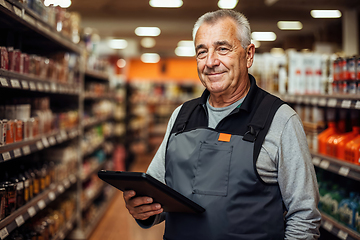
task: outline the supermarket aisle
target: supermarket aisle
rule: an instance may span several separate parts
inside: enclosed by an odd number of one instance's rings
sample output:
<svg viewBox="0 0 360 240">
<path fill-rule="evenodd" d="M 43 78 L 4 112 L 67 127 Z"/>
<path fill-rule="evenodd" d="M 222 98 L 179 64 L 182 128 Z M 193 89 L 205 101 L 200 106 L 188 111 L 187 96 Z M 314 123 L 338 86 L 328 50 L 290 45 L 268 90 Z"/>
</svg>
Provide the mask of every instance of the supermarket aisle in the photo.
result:
<svg viewBox="0 0 360 240">
<path fill-rule="evenodd" d="M 130 215 L 125 207 L 125 206 L 121 191 L 117 191 L 117 193 L 112 203 L 103 218 L 94 231 L 89 240 L 97 240 L 101 239 L 108 240 L 158 240 L 162 239 L 164 228 L 164 223 L 161 224 L 150 229 L 143 229 L 138 226 L 134 220 Z M 137 156 L 132 168 L 129 170 L 134 171 L 146 171 L 147 167 L 151 160 L 153 153 L 150 154 Z"/>
</svg>

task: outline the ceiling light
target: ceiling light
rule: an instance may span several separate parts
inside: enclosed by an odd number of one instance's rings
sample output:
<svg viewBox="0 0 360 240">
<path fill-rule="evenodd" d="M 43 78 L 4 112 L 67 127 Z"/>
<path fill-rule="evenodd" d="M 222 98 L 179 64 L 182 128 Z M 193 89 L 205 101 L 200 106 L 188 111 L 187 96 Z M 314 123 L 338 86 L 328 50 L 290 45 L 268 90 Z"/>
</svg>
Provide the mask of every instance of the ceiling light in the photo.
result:
<svg viewBox="0 0 360 240">
<path fill-rule="evenodd" d="M 264 3 L 268 6 L 270 6 L 277 2 L 279 0 L 265 0 Z"/>
<path fill-rule="evenodd" d="M 238 2 L 238 0 L 219 0 L 218 3 L 218 7 L 222 9 L 231 9 L 235 8 Z"/>
<path fill-rule="evenodd" d="M 154 7 L 165 8 L 178 8 L 182 6 L 183 5 L 183 1 L 181 0 L 150 0 L 149 2 L 150 6 Z"/>
<path fill-rule="evenodd" d="M 122 39 L 111 39 L 109 42 L 109 47 L 113 49 L 124 49 L 126 48 L 128 44 L 126 40 Z"/>
<path fill-rule="evenodd" d="M 117 62 L 117 66 L 120 68 L 124 68 L 126 65 L 126 61 L 123 59 L 118 59 Z"/>
<path fill-rule="evenodd" d="M 303 26 L 301 22 L 299 21 L 278 21 L 277 25 L 279 29 L 284 30 L 301 30 Z"/>
<path fill-rule="evenodd" d="M 253 32 L 251 35 L 252 39 L 258 41 L 275 41 L 276 39 L 276 34 L 273 32 Z"/>
<path fill-rule="evenodd" d="M 259 48 L 261 45 L 261 43 L 259 41 L 255 40 L 252 39 L 251 42 L 252 43 L 255 45 L 255 48 Z"/>
<path fill-rule="evenodd" d="M 137 27 L 135 30 L 135 34 L 138 36 L 156 36 L 160 35 L 161 32 L 159 28 L 157 27 Z"/>
<path fill-rule="evenodd" d="M 44 3 L 45 6 L 49 6 L 51 5 L 56 6 L 60 6 L 62 8 L 66 8 L 70 7 L 71 3 L 72 3 L 71 0 L 45 0 Z"/>
<path fill-rule="evenodd" d="M 158 54 L 154 53 L 145 53 L 141 55 L 141 61 L 145 63 L 156 63 L 160 61 L 160 56 Z"/>
<path fill-rule="evenodd" d="M 186 57 L 191 57 L 195 56 L 195 51 L 194 47 L 179 46 L 175 49 L 175 53 L 177 56 Z"/>
<path fill-rule="evenodd" d="M 194 48 L 194 42 L 191 40 L 182 40 L 178 42 L 177 46 L 180 47 L 189 47 Z"/>
<path fill-rule="evenodd" d="M 155 46 L 156 44 L 156 42 L 154 38 L 146 37 L 142 39 L 140 43 L 142 47 L 147 48 L 151 48 Z"/>
<path fill-rule="evenodd" d="M 339 10 L 311 10 L 311 16 L 314 18 L 340 18 L 342 14 L 341 13 Z"/>
<path fill-rule="evenodd" d="M 282 56 L 286 53 L 285 52 L 283 48 L 273 48 L 270 50 L 270 54 L 274 56 Z"/>
</svg>

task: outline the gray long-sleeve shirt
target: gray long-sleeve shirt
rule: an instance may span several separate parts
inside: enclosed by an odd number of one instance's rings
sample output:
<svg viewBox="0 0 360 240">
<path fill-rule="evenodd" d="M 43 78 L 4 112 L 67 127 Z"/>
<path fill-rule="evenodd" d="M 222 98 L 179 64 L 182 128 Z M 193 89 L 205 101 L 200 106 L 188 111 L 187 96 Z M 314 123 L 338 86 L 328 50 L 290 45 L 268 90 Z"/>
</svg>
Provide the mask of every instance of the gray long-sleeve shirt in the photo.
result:
<svg viewBox="0 0 360 240">
<path fill-rule="evenodd" d="M 317 239 L 319 236 L 319 228 L 321 219 L 321 215 L 317 208 L 319 197 L 318 187 L 316 177 L 301 120 L 294 110 L 287 105 L 282 105 L 278 110 L 275 115 L 267 135 L 262 146 L 256 165 L 258 173 L 263 181 L 269 183 L 278 183 L 280 188 L 285 206 L 287 210 L 285 217 L 286 226 L 285 231 L 285 240 L 296 239 Z M 169 121 L 166 133 L 163 141 L 153 159 L 147 171 L 146 172 L 160 181 L 165 183 L 165 161 L 166 143 L 176 118 L 182 106 L 179 106 L 173 113 Z M 209 127 L 215 127 L 218 122 L 242 102 L 240 99 L 239 101 L 225 108 L 215 109 L 208 105 L 209 119 Z M 155 218 L 154 224 L 158 223 L 164 219 L 164 215 L 160 215 Z M 144 227 L 139 221 L 140 226 Z"/>
</svg>

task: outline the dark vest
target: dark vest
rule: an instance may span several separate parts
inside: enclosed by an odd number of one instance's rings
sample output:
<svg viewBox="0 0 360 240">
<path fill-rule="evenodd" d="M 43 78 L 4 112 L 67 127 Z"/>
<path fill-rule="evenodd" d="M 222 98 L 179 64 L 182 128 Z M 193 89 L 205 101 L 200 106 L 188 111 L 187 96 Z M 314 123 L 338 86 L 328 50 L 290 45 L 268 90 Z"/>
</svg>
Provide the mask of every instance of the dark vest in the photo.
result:
<svg viewBox="0 0 360 240">
<path fill-rule="evenodd" d="M 256 169 L 256 161 L 261 145 L 277 109 L 283 103 L 279 103 L 270 111 L 266 111 L 270 116 L 268 121 L 261 121 L 264 111 L 258 110 L 264 98 L 275 98 L 256 86 L 254 79 L 250 74 L 251 88 L 241 107 L 236 109 L 219 123 L 216 129 L 208 128 L 207 110 L 205 105 L 209 92 L 205 91 L 199 99 L 192 100 L 194 104 L 188 118 L 184 124 L 176 120 L 168 141 L 165 162 L 165 178 L 166 184 L 197 203 L 207 210 L 201 214 L 167 213 L 164 239 L 169 240 L 213 240 L 234 240 L 279 240 L 284 238 L 284 226 L 282 197 L 278 185 L 266 184 L 260 178 Z M 263 139 L 259 145 L 255 142 L 257 138 Z M 185 109 L 188 104 L 184 104 L 179 114 Z"/>
</svg>

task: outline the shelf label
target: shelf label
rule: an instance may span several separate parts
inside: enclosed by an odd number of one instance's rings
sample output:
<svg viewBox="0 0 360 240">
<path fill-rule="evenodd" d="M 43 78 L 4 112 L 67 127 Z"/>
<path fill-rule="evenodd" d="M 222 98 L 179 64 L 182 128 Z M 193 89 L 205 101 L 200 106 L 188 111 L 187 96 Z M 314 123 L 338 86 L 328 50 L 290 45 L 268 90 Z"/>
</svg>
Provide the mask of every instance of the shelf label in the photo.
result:
<svg viewBox="0 0 360 240">
<path fill-rule="evenodd" d="M 69 179 L 65 179 L 63 182 L 63 183 L 65 187 L 65 188 L 69 188 L 70 187 L 70 183 Z"/>
<path fill-rule="evenodd" d="M 44 89 L 43 84 L 39 82 L 37 84 L 37 88 L 39 91 L 43 91 Z"/>
<path fill-rule="evenodd" d="M 15 6 L 13 6 L 14 11 L 16 15 L 22 18 L 23 14 L 22 15 L 22 10 Z"/>
<path fill-rule="evenodd" d="M 360 101 L 356 101 L 355 108 L 356 109 L 360 109 Z"/>
<path fill-rule="evenodd" d="M 46 137 L 43 137 L 42 140 L 42 142 L 45 148 L 49 147 L 50 145 Z"/>
<path fill-rule="evenodd" d="M 56 83 L 51 83 L 51 90 L 52 92 L 56 92 L 57 91 L 57 87 Z"/>
<path fill-rule="evenodd" d="M 25 146 L 22 148 L 24 156 L 25 155 L 27 155 L 31 153 L 30 146 L 28 145 L 26 146 Z"/>
<path fill-rule="evenodd" d="M 326 170 L 326 168 L 327 170 L 330 164 L 329 161 L 325 160 L 322 160 L 320 164 L 320 167 Z"/>
<path fill-rule="evenodd" d="M 320 99 L 318 104 L 320 105 L 318 106 L 326 106 L 327 100 L 326 102 L 326 98 L 322 98 Z"/>
<path fill-rule="evenodd" d="M 11 79 L 10 82 L 12 87 L 15 88 L 21 88 L 21 86 L 19 80 L 15 79 Z"/>
<path fill-rule="evenodd" d="M 22 156 L 20 148 L 15 149 L 13 150 L 14 154 L 15 159 L 16 158 Z"/>
<path fill-rule="evenodd" d="M 56 143 L 55 137 L 54 136 L 50 136 L 52 137 L 49 137 L 49 144 L 51 145 L 55 145 Z"/>
<path fill-rule="evenodd" d="M 339 170 L 338 174 L 346 177 L 349 173 L 350 169 L 348 167 L 342 166 Z"/>
<path fill-rule="evenodd" d="M 47 85 L 45 82 L 44 87 L 45 91 L 49 92 L 50 91 L 50 87 L 48 83 Z"/>
<path fill-rule="evenodd" d="M 337 103 L 337 99 L 329 99 L 327 105 L 329 107 L 336 107 Z"/>
<path fill-rule="evenodd" d="M 304 97 L 304 100 L 303 100 L 305 104 L 310 104 L 311 100 L 309 97 Z"/>
<path fill-rule="evenodd" d="M 50 192 L 48 195 L 49 199 L 52 201 L 54 201 L 56 197 L 55 193 L 54 192 Z"/>
<path fill-rule="evenodd" d="M 44 200 L 40 200 L 40 202 L 39 200 L 37 204 L 40 210 L 44 209 L 46 206 L 46 204 Z"/>
<path fill-rule="evenodd" d="M 348 236 L 348 233 L 345 232 L 341 230 L 340 229 L 337 235 L 340 239 L 346 240 Z"/>
<path fill-rule="evenodd" d="M 24 220 L 23 216 L 21 215 L 19 216 L 16 218 L 15 217 L 15 221 L 18 227 L 19 227 L 23 224 L 24 224 L 25 221 Z"/>
<path fill-rule="evenodd" d="M 63 186 L 62 185 L 58 185 L 57 189 L 59 193 L 63 193 L 65 190 Z"/>
<path fill-rule="evenodd" d="M 23 80 L 22 79 L 21 84 L 23 89 L 29 89 L 29 86 L 27 81 Z"/>
<path fill-rule="evenodd" d="M 35 25 L 35 19 L 31 17 L 27 14 L 25 12 L 24 16 L 24 20 L 33 25 Z"/>
<path fill-rule="evenodd" d="M 61 143 L 63 141 L 61 135 L 60 134 L 56 136 L 56 139 L 58 143 Z"/>
<path fill-rule="evenodd" d="M 6 161 L 11 159 L 11 156 L 9 152 L 5 152 L 3 153 L 2 154 L 3 160 Z"/>
<path fill-rule="evenodd" d="M 9 234 L 5 226 L 4 228 L 0 230 L 0 237 L 1 239 L 5 239 Z"/>
<path fill-rule="evenodd" d="M 42 142 L 41 141 L 37 141 L 36 144 L 36 146 L 38 150 L 42 150 L 44 148 Z"/>
<path fill-rule="evenodd" d="M 319 166 L 319 165 L 321 161 L 321 159 L 317 157 L 313 157 L 312 161 L 315 166 Z"/>
<path fill-rule="evenodd" d="M 4 78 L 0 78 L 0 82 L 3 87 L 8 87 L 9 86 L 7 80 Z"/>
<path fill-rule="evenodd" d="M 76 181 L 76 176 L 73 174 L 72 173 L 69 177 L 70 182 L 74 184 Z"/>
<path fill-rule="evenodd" d="M 343 108 L 350 108 L 351 106 L 351 100 L 343 100 L 341 106 Z"/>
<path fill-rule="evenodd" d="M 327 221 L 325 221 L 323 225 L 323 228 L 330 232 L 331 232 L 333 228 L 333 224 Z"/>
<path fill-rule="evenodd" d="M 30 90 L 35 91 L 37 90 L 36 85 L 34 82 L 29 82 L 29 84 Z"/>
<path fill-rule="evenodd" d="M 35 216 L 36 212 L 35 208 L 33 207 L 35 206 L 31 206 L 30 209 L 29 207 L 27 211 L 30 217 L 31 217 Z"/>
<path fill-rule="evenodd" d="M 61 132 L 60 133 L 63 140 L 67 140 L 67 134 L 65 130 L 61 130 Z"/>
</svg>

